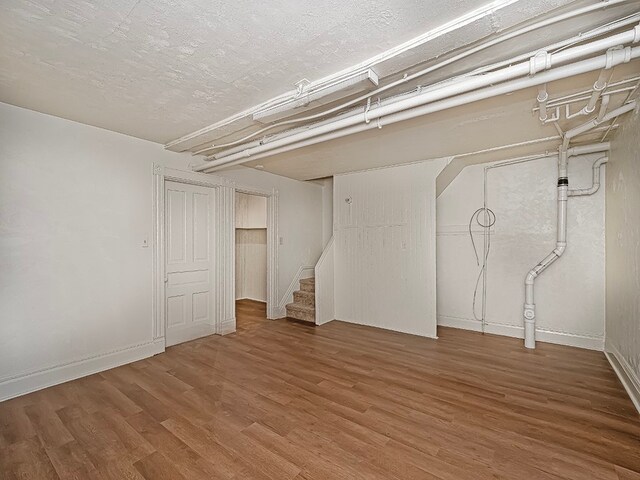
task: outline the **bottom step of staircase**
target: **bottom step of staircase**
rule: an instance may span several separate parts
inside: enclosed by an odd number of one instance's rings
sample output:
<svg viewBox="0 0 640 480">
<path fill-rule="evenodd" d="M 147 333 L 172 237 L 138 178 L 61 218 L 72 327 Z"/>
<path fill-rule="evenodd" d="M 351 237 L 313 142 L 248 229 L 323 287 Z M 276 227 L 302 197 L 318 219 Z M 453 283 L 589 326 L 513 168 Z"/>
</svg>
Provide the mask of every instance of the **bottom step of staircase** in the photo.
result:
<svg viewBox="0 0 640 480">
<path fill-rule="evenodd" d="M 295 303 L 291 303 L 286 305 L 286 313 L 288 318 L 294 319 L 310 323 L 315 324 L 315 308 L 307 305 Z"/>
</svg>

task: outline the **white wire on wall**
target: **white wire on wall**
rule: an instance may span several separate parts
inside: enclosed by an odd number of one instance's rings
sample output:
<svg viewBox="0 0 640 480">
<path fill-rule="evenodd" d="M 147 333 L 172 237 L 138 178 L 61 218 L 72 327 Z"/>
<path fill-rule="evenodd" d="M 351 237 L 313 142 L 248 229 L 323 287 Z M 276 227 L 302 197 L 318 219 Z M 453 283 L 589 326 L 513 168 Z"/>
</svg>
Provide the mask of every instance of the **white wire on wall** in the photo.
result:
<svg viewBox="0 0 640 480">
<path fill-rule="evenodd" d="M 488 173 L 491 169 L 539 160 L 545 158 L 558 156 L 556 152 L 546 152 L 546 153 L 513 158 L 486 166 L 484 167 L 483 188 L 483 206 L 474 211 L 470 218 L 468 228 L 469 234 L 477 265 L 480 269 L 476 281 L 473 293 L 472 302 L 472 309 L 474 320 L 481 322 L 482 333 L 486 332 L 485 331 L 487 320 L 486 312 L 487 308 L 486 296 L 487 298 L 487 282 L 488 262 L 491 245 L 492 228 L 496 225 L 497 217 L 495 213 L 488 205 Z M 482 257 L 480 256 L 473 233 L 474 222 L 482 228 L 483 238 L 483 242 Z M 478 294 L 481 289 L 481 311 L 479 316 L 477 312 L 477 308 Z"/>
</svg>

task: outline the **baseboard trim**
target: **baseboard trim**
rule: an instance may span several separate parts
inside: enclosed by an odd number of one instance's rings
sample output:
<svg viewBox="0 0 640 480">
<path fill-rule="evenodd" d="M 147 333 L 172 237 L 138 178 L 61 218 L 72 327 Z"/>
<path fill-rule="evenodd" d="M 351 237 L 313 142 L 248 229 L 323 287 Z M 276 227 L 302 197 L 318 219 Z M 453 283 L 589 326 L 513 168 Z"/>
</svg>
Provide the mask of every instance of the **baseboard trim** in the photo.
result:
<svg viewBox="0 0 640 480">
<path fill-rule="evenodd" d="M 640 380 L 626 360 L 615 347 L 608 346 L 609 351 L 604 352 L 615 373 L 623 385 L 631 400 L 640 415 Z"/>
<path fill-rule="evenodd" d="M 0 402 L 36 391 L 83 377 L 159 354 L 165 350 L 165 338 L 160 338 L 153 341 L 132 346 L 79 360 L 6 379 L 0 381 Z"/>
<path fill-rule="evenodd" d="M 235 318 L 228 319 L 222 322 L 221 321 L 219 334 L 221 335 L 225 335 L 236 332 L 236 318 L 234 317 Z"/>
<path fill-rule="evenodd" d="M 266 300 L 262 299 L 257 299 L 250 297 L 239 297 L 241 298 L 236 298 L 236 301 L 243 300 L 249 300 L 265 304 L 267 303 Z"/>
<path fill-rule="evenodd" d="M 560 332 L 556 332 L 538 328 L 536 331 L 536 339 L 537 341 L 600 351 L 604 351 L 604 338 Z M 479 321 L 463 318 L 444 316 L 437 316 L 437 322 L 438 326 L 442 326 L 474 331 L 481 331 L 482 329 Z M 523 327 L 509 325 L 490 323 L 485 324 L 485 332 L 487 333 L 517 338 L 524 338 L 524 331 Z"/>
</svg>

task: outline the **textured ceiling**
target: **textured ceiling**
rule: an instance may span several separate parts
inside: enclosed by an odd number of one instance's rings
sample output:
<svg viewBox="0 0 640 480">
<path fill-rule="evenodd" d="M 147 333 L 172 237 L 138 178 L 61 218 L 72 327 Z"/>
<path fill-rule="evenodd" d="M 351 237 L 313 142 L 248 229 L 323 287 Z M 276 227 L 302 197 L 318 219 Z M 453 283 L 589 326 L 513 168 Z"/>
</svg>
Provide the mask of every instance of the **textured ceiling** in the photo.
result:
<svg viewBox="0 0 640 480">
<path fill-rule="evenodd" d="M 83 0 L 1 0 L 0 5 L 0 101 L 163 143 L 212 123 L 288 90 L 301 78 L 318 79 L 371 57 L 489 2 L 485 0 L 424 1 L 420 0 L 297 0 L 241 1 L 110 0 L 99 4 Z"/>
<path fill-rule="evenodd" d="M 0 0 L 0 101 L 157 142 L 165 143 L 289 91 L 299 79 L 316 80 L 349 68 L 492 2 L 488 0 L 279 0 L 261 1 L 169 0 L 111 0 L 98 6 L 87 0 Z M 271 172 L 300 179 L 311 179 L 343 172 L 446 156 L 554 135 L 554 127 L 540 125 L 531 114 L 536 92 L 528 91 L 481 102 L 274 157 L 248 163 Z M 501 5 L 485 16 L 376 65 L 382 85 L 497 33 L 546 14 L 596 2 L 591 0 L 494 0 L 493 5 Z M 637 0 L 571 19 L 558 25 L 524 35 L 449 66 L 421 80 L 429 84 L 476 67 L 536 49 L 639 10 Z M 552 86 L 555 96 L 592 85 L 595 74 Z M 214 132 L 219 138 L 239 136 L 255 125 L 230 125 L 228 132 Z M 616 70 L 616 78 L 640 73 L 637 62 Z M 200 137 L 193 144 L 212 140 Z"/>
</svg>

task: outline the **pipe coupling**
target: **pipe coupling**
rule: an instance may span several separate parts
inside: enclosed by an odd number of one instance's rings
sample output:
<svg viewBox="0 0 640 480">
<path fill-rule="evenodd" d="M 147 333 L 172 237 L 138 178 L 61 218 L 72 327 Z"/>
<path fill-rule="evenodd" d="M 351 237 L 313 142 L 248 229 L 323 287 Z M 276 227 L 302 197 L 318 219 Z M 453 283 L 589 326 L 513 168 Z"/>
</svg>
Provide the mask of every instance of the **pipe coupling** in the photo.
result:
<svg viewBox="0 0 640 480">
<path fill-rule="evenodd" d="M 550 54 L 546 51 L 540 51 L 530 58 L 530 70 L 529 75 L 533 76 L 538 72 L 546 70 L 551 68 L 552 59 Z"/>
<path fill-rule="evenodd" d="M 606 53 L 605 69 L 609 69 L 616 65 L 622 63 L 626 63 L 630 62 L 631 58 L 631 47 L 618 46 L 608 49 Z"/>
<path fill-rule="evenodd" d="M 557 246 L 556 247 L 553 251 L 556 256 L 558 257 L 562 256 L 562 255 L 566 249 L 566 242 L 557 242 Z"/>
<path fill-rule="evenodd" d="M 633 43 L 637 43 L 640 42 L 640 24 L 638 24 L 634 29 L 634 36 Z"/>
<path fill-rule="evenodd" d="M 534 320 L 535 318 L 535 304 L 525 304 L 524 306 L 523 315 L 526 320 Z"/>
</svg>

